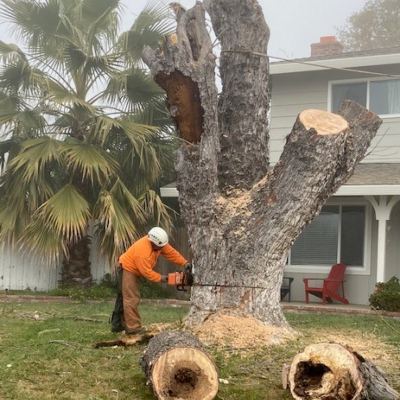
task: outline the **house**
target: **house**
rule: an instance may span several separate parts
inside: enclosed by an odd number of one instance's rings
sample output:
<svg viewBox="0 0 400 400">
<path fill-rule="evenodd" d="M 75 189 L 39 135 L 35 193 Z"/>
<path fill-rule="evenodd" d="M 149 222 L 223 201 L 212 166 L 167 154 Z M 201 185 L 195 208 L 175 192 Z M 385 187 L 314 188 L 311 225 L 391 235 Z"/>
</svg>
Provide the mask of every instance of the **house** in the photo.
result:
<svg viewBox="0 0 400 400">
<path fill-rule="evenodd" d="M 303 110 L 312 108 L 333 111 L 337 110 L 342 101 L 346 99 L 354 100 L 379 114 L 384 121 L 371 145 L 367 156 L 357 167 L 355 173 L 326 204 L 320 214 L 300 235 L 291 249 L 285 269 L 285 276 L 294 277 L 291 296 L 292 301 L 305 301 L 303 277 L 323 278 L 327 276 L 331 265 L 339 261 L 347 264 L 345 289 L 347 298 L 354 304 L 368 304 L 369 295 L 374 291 L 376 283 L 387 280 L 394 275 L 400 278 L 400 47 L 344 54 L 342 45 L 333 37 L 322 37 L 320 42 L 311 45 L 311 57 L 302 59 L 276 62 L 270 64 L 271 84 L 270 158 L 272 166 L 277 162 L 284 146 L 285 138 L 290 132 L 298 114 Z M 39 263 L 16 252 L 9 254 L 3 251 L 0 255 L 0 288 L 49 290 L 56 287 L 59 270 L 43 269 Z M 93 244 L 91 256 L 92 275 L 99 281 L 110 269 Z M 183 254 L 187 254 L 187 241 L 185 229 L 180 224 L 175 233 L 175 245 Z M 169 206 L 177 207 L 177 192 L 174 185 L 169 185 L 161 189 L 161 194 Z"/>
<path fill-rule="evenodd" d="M 298 114 L 305 109 L 319 109 L 336 112 L 344 99 L 354 100 L 381 116 L 383 123 L 371 145 L 367 156 L 357 167 L 355 173 L 324 206 L 321 213 L 300 235 L 290 251 L 284 275 L 293 277 L 291 301 L 305 301 L 303 277 L 326 278 L 332 264 L 343 261 L 347 266 L 345 288 L 347 297 L 352 304 L 368 304 L 369 295 L 373 293 L 377 282 L 385 281 L 395 275 L 400 277 L 400 47 L 359 52 L 344 53 L 342 45 L 331 36 L 321 38 L 320 42 L 311 45 L 311 58 L 275 62 L 270 64 L 271 90 L 270 156 L 272 166 L 278 161 L 285 142 L 285 138 L 290 132 Z M 163 187 L 161 194 L 165 198 L 173 198 L 178 195 L 174 186 Z"/>
</svg>

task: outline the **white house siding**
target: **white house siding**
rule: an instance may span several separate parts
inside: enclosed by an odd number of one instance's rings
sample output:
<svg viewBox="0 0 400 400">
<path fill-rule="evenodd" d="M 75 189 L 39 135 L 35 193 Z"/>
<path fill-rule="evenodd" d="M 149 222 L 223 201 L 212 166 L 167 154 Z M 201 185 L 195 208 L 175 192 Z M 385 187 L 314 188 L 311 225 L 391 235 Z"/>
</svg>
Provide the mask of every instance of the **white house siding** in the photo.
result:
<svg viewBox="0 0 400 400">
<path fill-rule="evenodd" d="M 47 291 L 56 287 L 60 272 L 60 268 L 53 266 L 46 266 L 39 260 L 31 256 L 26 256 L 15 250 L 16 251 L 0 250 L 0 290 L 10 289 L 13 290 L 25 290 L 27 289 L 41 291 Z"/>
<path fill-rule="evenodd" d="M 367 78 L 374 78 L 370 75 L 367 75 L 342 71 L 328 71 L 324 70 L 294 74 L 281 74 L 272 76 L 272 95 L 270 140 L 270 151 L 271 163 L 275 164 L 278 160 L 285 143 L 285 138 L 291 131 L 297 117 L 300 112 L 306 109 L 313 108 L 328 110 L 328 81 Z M 371 153 L 362 161 L 366 163 L 383 163 L 400 162 L 400 118 L 385 118 L 383 123 L 370 147 Z M 391 66 L 384 69 L 375 66 L 373 71 L 398 74 L 398 66 Z M 363 70 L 369 70 L 366 66 Z"/>
</svg>

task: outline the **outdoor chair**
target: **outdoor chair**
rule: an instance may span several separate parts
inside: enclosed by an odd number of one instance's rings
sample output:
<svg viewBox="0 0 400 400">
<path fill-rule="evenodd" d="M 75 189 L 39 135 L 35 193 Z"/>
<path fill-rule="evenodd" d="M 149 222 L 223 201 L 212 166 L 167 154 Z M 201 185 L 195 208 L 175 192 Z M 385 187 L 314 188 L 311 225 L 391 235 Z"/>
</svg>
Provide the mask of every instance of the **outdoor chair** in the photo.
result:
<svg viewBox="0 0 400 400">
<path fill-rule="evenodd" d="M 305 286 L 305 291 L 306 303 L 309 303 L 309 293 L 322 299 L 324 305 L 327 301 L 331 303 L 333 298 L 334 299 L 341 302 L 345 304 L 349 304 L 349 301 L 345 298 L 344 285 L 344 274 L 346 269 L 346 265 L 342 263 L 339 263 L 332 266 L 331 270 L 328 277 L 324 279 L 322 278 L 307 278 L 303 279 Z M 323 287 L 313 287 L 309 286 L 309 281 L 313 281 L 318 280 L 323 281 Z M 340 295 L 339 290 L 340 286 L 342 295 Z"/>
<path fill-rule="evenodd" d="M 294 279 L 293 277 L 283 277 L 282 283 L 280 291 L 281 295 L 281 302 L 288 294 L 288 302 L 292 301 L 291 300 L 291 285 Z"/>
</svg>

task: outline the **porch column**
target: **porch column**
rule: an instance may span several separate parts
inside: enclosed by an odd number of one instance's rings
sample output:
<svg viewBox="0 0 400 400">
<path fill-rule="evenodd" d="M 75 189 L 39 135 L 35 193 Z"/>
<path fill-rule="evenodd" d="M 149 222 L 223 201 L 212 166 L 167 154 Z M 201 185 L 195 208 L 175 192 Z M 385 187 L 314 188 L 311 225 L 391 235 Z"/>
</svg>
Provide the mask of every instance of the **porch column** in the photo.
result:
<svg viewBox="0 0 400 400">
<path fill-rule="evenodd" d="M 392 196 L 388 203 L 388 198 L 385 194 L 380 196 L 365 196 L 374 208 L 376 216 L 378 223 L 378 232 L 377 255 L 377 282 L 385 282 L 385 269 L 386 247 L 386 228 L 387 222 L 390 218 L 390 214 L 393 207 L 400 199 L 400 196 Z"/>
</svg>

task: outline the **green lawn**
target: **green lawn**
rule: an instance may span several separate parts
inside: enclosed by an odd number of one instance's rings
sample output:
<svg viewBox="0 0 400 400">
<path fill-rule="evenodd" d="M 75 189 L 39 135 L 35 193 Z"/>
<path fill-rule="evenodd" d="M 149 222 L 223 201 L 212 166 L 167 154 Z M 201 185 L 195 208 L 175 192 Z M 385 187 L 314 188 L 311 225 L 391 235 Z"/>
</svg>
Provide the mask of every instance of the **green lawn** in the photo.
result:
<svg viewBox="0 0 400 400">
<path fill-rule="evenodd" d="M 92 347 L 93 342 L 121 337 L 109 331 L 108 318 L 113 305 L 109 302 L 60 304 L 52 303 L 0 303 L 0 399 L 24 400 L 64 399 L 83 400 L 98 399 L 139 400 L 154 399 L 151 389 L 146 386 L 144 376 L 138 364 L 145 346 L 105 348 L 96 349 Z M 400 321 L 388 318 L 382 319 L 378 316 L 351 316 L 304 313 L 285 313 L 291 325 L 301 335 L 282 346 L 273 346 L 248 354 L 221 348 L 209 348 L 209 352 L 215 359 L 219 372 L 219 376 L 229 383 L 221 383 L 217 400 L 274 400 L 291 399 L 290 393 L 281 389 L 281 370 L 284 363 L 289 364 L 294 355 L 310 343 L 325 340 L 335 340 L 350 345 L 388 372 L 389 383 L 400 392 Z M 188 309 L 177 307 L 158 307 L 142 306 L 143 324 L 162 323 L 174 323 L 178 326 Z"/>
</svg>

